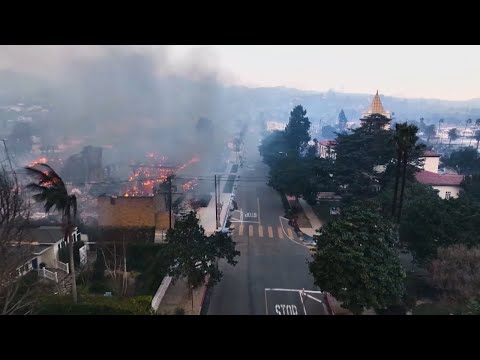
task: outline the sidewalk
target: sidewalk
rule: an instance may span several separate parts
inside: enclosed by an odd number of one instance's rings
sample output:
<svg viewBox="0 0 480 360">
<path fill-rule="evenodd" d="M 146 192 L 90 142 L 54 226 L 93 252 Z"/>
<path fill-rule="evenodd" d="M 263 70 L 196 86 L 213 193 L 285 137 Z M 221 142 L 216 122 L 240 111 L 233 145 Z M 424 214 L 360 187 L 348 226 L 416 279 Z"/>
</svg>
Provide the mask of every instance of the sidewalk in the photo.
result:
<svg viewBox="0 0 480 360">
<path fill-rule="evenodd" d="M 204 285 L 193 291 L 193 310 L 192 307 L 192 301 L 191 292 L 188 287 L 187 282 L 183 279 L 178 279 L 175 283 L 170 285 L 157 310 L 157 314 L 171 315 L 174 314 L 177 309 L 183 309 L 186 315 L 199 315 L 205 294 L 206 290 L 206 286 Z"/>
<path fill-rule="evenodd" d="M 316 230 L 320 228 L 325 224 L 321 221 L 314 212 L 311 206 L 303 199 L 299 198 L 298 201 L 303 210 L 304 213 L 308 220 L 309 220 L 311 227 L 304 227 L 299 229 L 305 234 L 311 237 L 312 237 L 316 234 Z"/>
<path fill-rule="evenodd" d="M 210 193 L 212 197 L 207 207 L 202 207 L 197 210 L 197 215 L 200 221 L 199 220 L 200 225 L 204 227 L 206 236 L 214 233 L 217 229 L 215 215 L 216 217 L 215 206 L 215 193 Z"/>
</svg>

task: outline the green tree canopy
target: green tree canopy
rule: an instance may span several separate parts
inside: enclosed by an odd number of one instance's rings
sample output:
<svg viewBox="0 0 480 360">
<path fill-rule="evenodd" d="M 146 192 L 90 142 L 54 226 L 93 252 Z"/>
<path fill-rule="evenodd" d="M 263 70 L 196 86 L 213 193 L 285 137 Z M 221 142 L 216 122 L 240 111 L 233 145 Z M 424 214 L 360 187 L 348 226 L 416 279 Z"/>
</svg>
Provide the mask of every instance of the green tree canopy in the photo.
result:
<svg viewBox="0 0 480 360">
<path fill-rule="evenodd" d="M 176 221 L 174 228 L 167 230 L 166 241 L 163 253 L 168 262 L 168 267 L 170 276 L 177 278 L 185 277 L 192 288 L 195 288 L 203 284 L 207 275 L 210 275 L 210 282 L 212 285 L 218 282 L 223 275 L 218 266 L 217 260 L 224 258 L 228 264 L 235 266 L 237 262 L 234 257 L 241 255 L 239 251 L 235 250 L 235 243 L 226 233 L 216 233 L 206 237 L 204 229 L 199 223 L 199 219 L 196 216 L 195 212 L 192 211 L 182 219 Z"/>
<path fill-rule="evenodd" d="M 442 163 L 446 166 L 450 167 L 457 170 L 461 174 L 469 175 L 475 173 L 480 173 L 480 159 L 478 153 L 476 149 L 472 147 L 465 147 L 458 150 L 452 152 L 448 158 L 442 159 Z"/>
<path fill-rule="evenodd" d="M 279 161 L 287 156 L 288 152 L 288 147 L 284 131 L 275 131 L 263 138 L 261 145 L 259 147 L 259 152 L 262 157 L 264 162 L 271 167 L 275 165 Z"/>
<path fill-rule="evenodd" d="M 334 176 L 336 182 L 340 187 L 339 192 L 352 194 L 362 197 L 371 195 L 373 190 L 378 185 L 382 175 L 375 170 L 377 165 L 387 165 L 395 156 L 395 150 L 392 140 L 393 132 L 371 124 L 370 121 L 365 121 L 360 128 L 355 129 L 349 134 L 337 134 L 335 150 L 336 155 Z"/>
<path fill-rule="evenodd" d="M 471 199 L 473 201 L 480 205 L 480 174 L 475 174 L 473 175 L 465 176 L 464 181 L 463 179 L 462 187 L 464 191 L 461 193 L 461 197 L 467 197 Z"/>
<path fill-rule="evenodd" d="M 435 258 L 438 247 L 446 247 L 456 244 L 464 244 L 470 246 L 480 244 L 480 207 L 467 197 L 462 196 L 457 199 L 444 200 L 439 197 L 437 191 L 427 186 L 419 184 L 413 184 L 406 188 L 404 210 L 400 225 L 400 238 L 407 246 L 416 260 L 423 265 Z"/>
<path fill-rule="evenodd" d="M 335 298 L 342 302 L 342 306 L 350 310 L 355 314 L 361 314 L 364 309 L 369 308 L 383 309 L 391 305 L 397 304 L 404 294 L 404 279 L 405 275 L 399 262 L 396 248 L 398 239 L 391 223 L 385 220 L 377 211 L 377 206 L 368 204 L 355 204 L 350 207 L 343 209 L 340 218 L 323 226 L 315 237 L 317 244 L 317 251 L 309 265 L 310 270 L 317 285 L 324 291 L 330 292 Z"/>
<path fill-rule="evenodd" d="M 270 176 L 269 185 L 281 192 L 286 194 L 304 198 L 311 203 L 316 202 L 316 194 L 320 191 L 331 191 L 334 189 L 331 175 L 333 170 L 333 164 L 331 159 L 326 159 L 315 157 L 304 158 L 300 159 L 292 157 L 286 157 L 270 170 Z"/>
<path fill-rule="evenodd" d="M 306 147 L 310 139 L 309 130 L 311 125 L 309 120 L 306 116 L 307 111 L 303 109 L 302 105 L 299 105 L 294 107 L 294 108 L 290 114 L 290 118 L 285 130 L 286 141 L 288 145 L 289 151 L 299 156 Z"/>
</svg>

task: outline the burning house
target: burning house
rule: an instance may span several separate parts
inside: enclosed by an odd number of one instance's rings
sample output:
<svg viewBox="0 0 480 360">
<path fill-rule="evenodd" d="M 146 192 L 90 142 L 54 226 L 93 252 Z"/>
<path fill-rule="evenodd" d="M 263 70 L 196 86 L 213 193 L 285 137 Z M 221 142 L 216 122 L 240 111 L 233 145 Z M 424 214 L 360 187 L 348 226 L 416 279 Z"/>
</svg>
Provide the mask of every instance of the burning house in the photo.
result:
<svg viewBox="0 0 480 360">
<path fill-rule="evenodd" d="M 65 163 L 62 173 L 63 172 L 64 179 L 75 184 L 93 181 L 99 181 L 103 180 L 104 170 L 102 166 L 102 147 L 87 146 L 82 149 L 81 153 L 70 156 Z"/>
<path fill-rule="evenodd" d="M 146 160 L 142 162 L 137 162 L 130 165 L 133 173 L 130 177 L 122 196 L 128 197 L 131 196 L 152 196 L 158 193 L 166 192 L 164 187 L 169 177 L 172 177 L 180 172 L 190 165 L 199 161 L 198 157 L 194 156 L 186 162 L 180 165 L 169 163 L 167 158 L 164 156 L 157 156 L 152 153 L 146 154 Z M 193 188 L 196 183 L 196 179 L 187 179 L 180 184 L 183 191 L 187 191 Z M 173 192 L 177 192 L 176 188 Z"/>
<path fill-rule="evenodd" d="M 148 153 L 144 161 L 134 163 L 130 165 L 133 173 L 129 178 L 122 191 L 122 196 L 112 196 L 102 195 L 97 198 L 98 224 L 104 240 L 128 236 L 129 240 L 148 241 L 162 241 L 167 230 L 174 225 L 175 219 L 172 209 L 174 204 L 182 199 L 185 193 L 193 188 L 196 183 L 196 179 L 181 179 L 174 176 L 190 165 L 200 160 L 195 156 L 188 161 L 180 165 L 169 163 L 166 157 Z"/>
</svg>

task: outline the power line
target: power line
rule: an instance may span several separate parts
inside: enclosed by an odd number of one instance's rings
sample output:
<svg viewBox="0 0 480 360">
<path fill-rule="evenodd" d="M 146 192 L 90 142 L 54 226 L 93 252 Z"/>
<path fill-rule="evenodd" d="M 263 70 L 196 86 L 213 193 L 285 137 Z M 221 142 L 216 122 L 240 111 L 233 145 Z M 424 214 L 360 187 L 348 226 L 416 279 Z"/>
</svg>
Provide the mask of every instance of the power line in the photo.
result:
<svg viewBox="0 0 480 360">
<path fill-rule="evenodd" d="M 94 185 L 125 184 L 131 184 L 141 182 L 150 181 L 154 181 L 167 180 L 163 177 L 159 177 L 155 178 L 146 178 L 130 180 L 120 180 L 102 181 L 80 182 L 76 182 L 75 185 Z M 240 177 L 235 179 L 226 179 L 223 181 L 228 182 L 236 181 L 243 182 L 257 182 L 262 181 L 269 180 L 269 177 L 257 177 L 259 178 L 254 177 L 248 178 L 244 177 Z M 184 180 L 194 180 L 202 182 L 213 182 L 216 180 L 213 176 L 204 178 L 192 176 L 193 177 L 180 177 L 176 176 L 175 179 Z"/>
</svg>

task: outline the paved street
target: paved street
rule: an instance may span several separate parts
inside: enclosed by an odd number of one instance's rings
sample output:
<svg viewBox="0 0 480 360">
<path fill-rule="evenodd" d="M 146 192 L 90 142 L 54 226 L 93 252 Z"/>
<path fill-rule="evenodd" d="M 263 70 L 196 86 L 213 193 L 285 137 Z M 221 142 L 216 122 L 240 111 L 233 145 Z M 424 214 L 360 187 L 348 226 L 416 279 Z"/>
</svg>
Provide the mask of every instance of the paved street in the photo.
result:
<svg viewBox="0 0 480 360">
<path fill-rule="evenodd" d="M 208 309 L 208 315 L 266 315 L 266 301 L 265 288 L 273 288 L 319 290 L 313 284 L 313 280 L 308 271 L 307 260 L 310 256 L 308 251 L 294 233 L 285 220 L 280 220 L 284 213 L 280 197 L 277 192 L 266 185 L 268 178 L 268 168 L 262 163 L 257 149 L 258 136 L 250 133 L 246 135 L 246 160 L 244 166 L 239 169 L 239 182 L 235 197 L 239 210 L 232 213 L 232 220 L 234 228 L 233 237 L 241 254 L 235 267 L 221 263 L 221 269 L 224 274 L 221 282 L 214 287 Z M 285 293 L 284 302 L 280 293 L 276 298 L 288 305 L 288 298 L 292 294 Z"/>
</svg>

